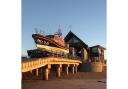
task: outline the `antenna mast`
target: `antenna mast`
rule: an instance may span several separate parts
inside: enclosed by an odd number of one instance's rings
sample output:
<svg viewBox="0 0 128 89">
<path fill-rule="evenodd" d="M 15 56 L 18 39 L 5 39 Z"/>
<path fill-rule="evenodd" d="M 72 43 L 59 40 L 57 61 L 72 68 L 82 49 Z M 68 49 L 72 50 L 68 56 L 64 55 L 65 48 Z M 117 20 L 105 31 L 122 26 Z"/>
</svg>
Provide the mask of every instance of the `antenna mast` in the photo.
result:
<svg viewBox="0 0 128 89">
<path fill-rule="evenodd" d="M 38 28 L 34 28 L 36 34 L 41 34 L 45 35 L 45 32 Z"/>
<path fill-rule="evenodd" d="M 68 29 L 71 31 L 72 26 L 70 25 L 69 24 Z"/>
<path fill-rule="evenodd" d="M 54 35 L 56 35 L 60 37 L 62 37 L 62 31 L 60 27 L 60 24 L 58 30 Z"/>
</svg>

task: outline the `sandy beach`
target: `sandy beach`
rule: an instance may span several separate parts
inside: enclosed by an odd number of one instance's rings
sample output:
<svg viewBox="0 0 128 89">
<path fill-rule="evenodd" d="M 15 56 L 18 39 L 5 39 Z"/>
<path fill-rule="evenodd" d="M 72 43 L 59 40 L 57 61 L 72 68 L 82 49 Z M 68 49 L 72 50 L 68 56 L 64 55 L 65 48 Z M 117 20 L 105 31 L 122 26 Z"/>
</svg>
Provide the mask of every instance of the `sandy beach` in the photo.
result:
<svg viewBox="0 0 128 89">
<path fill-rule="evenodd" d="M 68 76 L 62 74 L 62 77 L 60 78 L 55 77 L 57 76 L 50 76 L 49 80 L 48 81 L 42 80 L 22 80 L 22 89 L 106 89 L 106 72 L 99 73 L 89 72 L 78 72 L 78 73 L 73 75 L 73 74 L 70 73 Z"/>
</svg>

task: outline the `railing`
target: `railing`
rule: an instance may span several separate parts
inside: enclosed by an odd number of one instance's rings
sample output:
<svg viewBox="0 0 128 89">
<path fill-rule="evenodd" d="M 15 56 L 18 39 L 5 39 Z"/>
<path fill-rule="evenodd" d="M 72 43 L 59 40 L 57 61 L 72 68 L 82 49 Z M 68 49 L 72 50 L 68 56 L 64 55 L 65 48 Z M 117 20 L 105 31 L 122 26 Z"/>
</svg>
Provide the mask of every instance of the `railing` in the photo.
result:
<svg viewBox="0 0 128 89">
<path fill-rule="evenodd" d="M 70 54 L 56 54 L 58 53 L 50 55 L 52 57 L 60 57 L 70 59 L 74 59 L 77 60 L 75 59 L 80 60 L 81 58 L 81 57 L 69 55 Z"/>
<path fill-rule="evenodd" d="M 37 68 L 42 67 L 48 64 L 78 64 L 82 62 L 78 60 L 69 60 L 66 58 L 59 57 L 61 58 L 57 57 L 48 57 L 46 58 L 35 58 L 28 60 L 27 59 L 23 61 L 22 62 L 22 72 L 25 72 L 30 71 Z"/>
<path fill-rule="evenodd" d="M 24 72 L 32 70 L 46 65 L 46 64 L 43 60 L 39 60 L 35 59 L 37 60 L 29 60 L 22 62 L 22 72 Z"/>
</svg>

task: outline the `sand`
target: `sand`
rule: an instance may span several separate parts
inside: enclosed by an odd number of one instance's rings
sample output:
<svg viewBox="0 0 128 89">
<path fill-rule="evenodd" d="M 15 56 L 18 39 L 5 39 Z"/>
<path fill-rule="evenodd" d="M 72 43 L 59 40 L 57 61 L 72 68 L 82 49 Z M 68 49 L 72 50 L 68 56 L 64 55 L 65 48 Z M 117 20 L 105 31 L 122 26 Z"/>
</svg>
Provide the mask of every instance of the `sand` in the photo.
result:
<svg viewBox="0 0 128 89">
<path fill-rule="evenodd" d="M 72 75 L 74 74 L 69 74 L 69 76 L 67 76 L 63 74 L 61 78 L 58 78 L 54 76 L 55 77 L 51 76 L 50 75 L 50 79 L 48 81 L 44 80 L 22 80 L 22 89 L 106 89 L 106 73 L 104 72 L 100 73 L 88 72 L 77 72 L 79 73 Z"/>
</svg>

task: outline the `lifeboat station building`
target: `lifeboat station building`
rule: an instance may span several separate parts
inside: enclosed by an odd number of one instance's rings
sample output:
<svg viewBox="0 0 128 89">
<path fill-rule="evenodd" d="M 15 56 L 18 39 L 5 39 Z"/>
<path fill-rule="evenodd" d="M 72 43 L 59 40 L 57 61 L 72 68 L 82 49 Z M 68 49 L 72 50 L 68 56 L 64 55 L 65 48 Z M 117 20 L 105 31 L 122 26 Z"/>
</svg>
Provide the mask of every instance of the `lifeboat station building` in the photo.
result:
<svg viewBox="0 0 128 89">
<path fill-rule="evenodd" d="M 105 48 L 99 45 L 98 45 L 91 47 L 90 47 L 85 43 L 71 31 L 66 35 L 66 37 L 64 39 L 65 42 L 69 48 L 69 53 L 67 58 L 67 56 L 63 58 L 64 57 L 47 57 L 47 52 L 44 52 L 38 49 L 35 49 L 29 50 L 28 51 L 27 50 L 29 58 L 34 60 L 24 60 L 22 63 L 22 71 L 23 75 L 27 75 L 27 73 L 32 76 L 35 76 L 35 79 L 39 79 L 39 76 L 42 76 L 43 79 L 48 80 L 48 76 L 53 73 L 58 74 L 56 75 L 60 78 L 63 71 L 67 75 L 70 73 L 68 72 L 72 72 L 72 74 L 73 74 L 77 73 L 77 69 L 82 72 L 101 72 L 103 71 L 104 63 L 105 65 L 104 58 L 104 50 L 106 50 Z"/>
<path fill-rule="evenodd" d="M 82 62 L 86 62 L 89 58 L 89 48 L 87 44 L 85 43 L 72 32 L 70 31 L 67 35 L 64 40 L 65 40 L 66 44 L 69 44 L 69 53 L 73 55 L 71 56 L 79 57 Z"/>
<path fill-rule="evenodd" d="M 64 40 L 65 40 L 66 44 L 69 44 L 69 52 L 72 56 L 77 57 L 78 57 L 81 62 L 82 60 L 82 62 L 79 66 L 79 71 L 89 71 L 87 72 L 92 71 L 98 72 L 103 70 L 101 65 L 103 65 L 98 63 L 100 62 L 104 64 L 105 60 L 104 59 L 104 50 L 106 50 L 105 48 L 99 45 L 94 46 L 90 47 L 85 43 L 78 37 L 72 32 L 70 31 L 66 36 Z M 99 66 L 98 70 L 97 67 L 94 66 Z M 94 63 L 96 64 L 93 64 Z"/>
<path fill-rule="evenodd" d="M 65 42 L 69 47 L 69 56 L 76 58 L 81 61 L 83 62 L 81 63 L 91 62 L 89 61 L 96 62 L 100 61 L 104 62 L 104 50 L 106 50 L 105 48 L 99 45 L 97 45 L 90 47 L 77 36 L 71 31 L 65 36 L 64 40 Z M 28 56 L 31 58 L 38 58 L 42 57 L 47 56 L 47 53 L 42 51 L 38 49 L 34 49 L 26 51 L 28 52 Z"/>
<path fill-rule="evenodd" d="M 78 57 L 79 57 L 83 64 L 84 63 L 85 63 L 89 61 L 98 61 L 102 60 L 103 62 L 104 58 L 104 50 L 107 50 L 105 48 L 99 45 L 98 45 L 91 47 L 90 47 L 79 38 L 72 32 L 70 31 L 66 36 L 64 40 L 65 40 L 66 44 L 69 44 L 69 50 L 72 50 L 70 51 L 69 51 L 71 55 Z"/>
<path fill-rule="evenodd" d="M 81 63 L 85 63 L 90 61 L 94 62 L 92 61 L 102 61 L 103 63 L 104 59 L 104 50 L 106 50 L 105 48 L 99 45 L 98 45 L 91 47 L 90 47 L 78 37 L 71 31 L 65 36 L 64 40 L 65 42 L 69 47 L 69 56 L 72 57 L 79 59 L 81 61 L 83 62 Z M 39 49 L 34 49 L 30 50 L 27 50 L 28 56 L 31 58 L 38 58 L 48 56 L 47 53 L 47 52 L 42 51 Z"/>
</svg>

